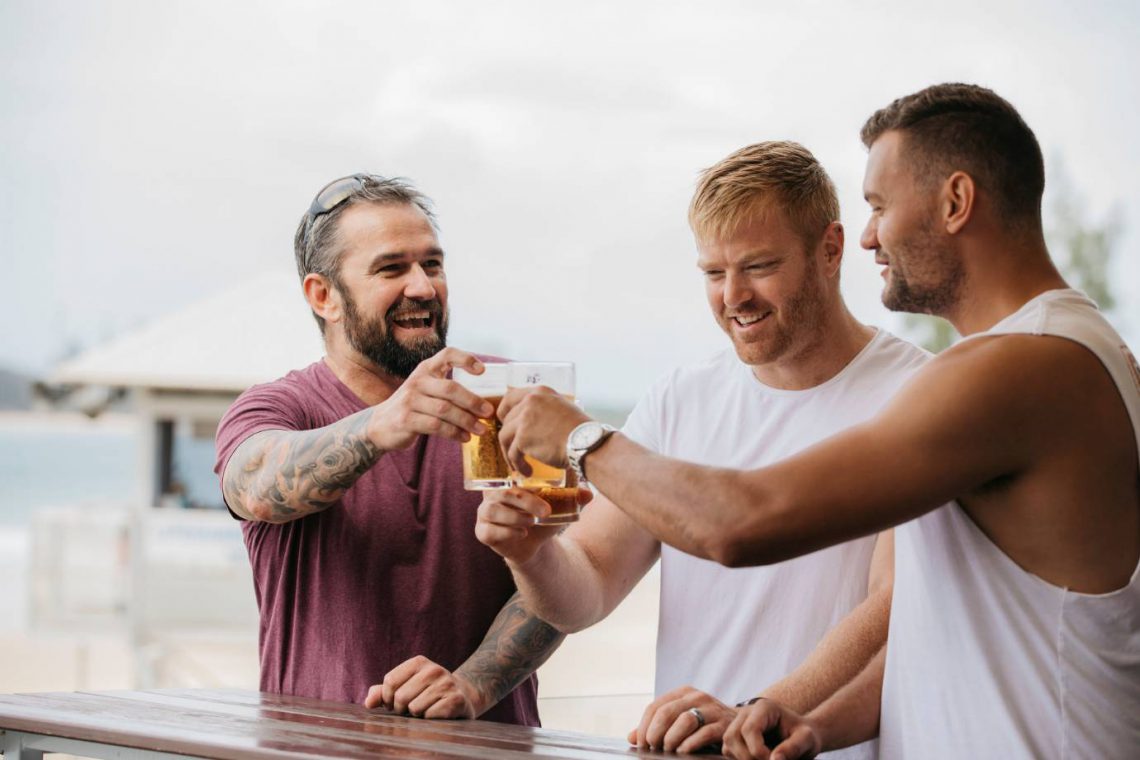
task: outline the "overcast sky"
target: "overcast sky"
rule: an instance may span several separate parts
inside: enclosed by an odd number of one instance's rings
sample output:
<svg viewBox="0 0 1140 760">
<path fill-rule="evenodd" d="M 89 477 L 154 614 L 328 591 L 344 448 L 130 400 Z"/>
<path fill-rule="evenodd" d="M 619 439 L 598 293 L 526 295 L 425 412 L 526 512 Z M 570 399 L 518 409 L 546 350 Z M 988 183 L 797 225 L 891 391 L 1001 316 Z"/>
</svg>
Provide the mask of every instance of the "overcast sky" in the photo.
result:
<svg viewBox="0 0 1140 760">
<path fill-rule="evenodd" d="M 728 345 L 709 315 L 684 214 L 696 173 L 742 145 L 766 139 L 795 139 L 812 149 L 839 185 L 847 234 L 844 292 L 858 318 L 899 331 L 902 323 L 879 304 L 880 278 L 857 239 L 868 215 L 860 190 L 865 155 L 857 130 L 871 112 L 894 98 L 942 80 L 971 81 L 992 87 L 1018 107 L 1042 143 L 1052 178 L 1060 165 L 1085 204 L 1087 221 L 1100 224 L 1114 206 L 1123 212 L 1113 279 L 1120 305 L 1113 319 L 1136 349 L 1140 343 L 1140 74 L 1140 3 L 965 0 L 920 12 L 915 2 L 478 2 L 57 2 L 4 0 L 0 5 L 0 249 L 7 280 L 0 364 L 44 372 L 71 346 L 94 344 L 268 270 L 291 267 L 291 233 L 315 191 L 329 179 L 360 170 L 409 176 L 436 201 L 448 256 L 454 346 L 524 358 L 577 360 L 582 397 L 628 404 L 665 370 Z"/>
</svg>

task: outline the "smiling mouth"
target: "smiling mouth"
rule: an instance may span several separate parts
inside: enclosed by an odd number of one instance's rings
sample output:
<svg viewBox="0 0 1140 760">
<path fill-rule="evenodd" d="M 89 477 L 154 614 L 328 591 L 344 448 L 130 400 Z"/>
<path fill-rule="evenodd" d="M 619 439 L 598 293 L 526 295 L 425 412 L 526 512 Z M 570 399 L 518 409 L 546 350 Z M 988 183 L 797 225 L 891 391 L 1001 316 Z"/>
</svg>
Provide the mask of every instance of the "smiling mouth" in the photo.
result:
<svg viewBox="0 0 1140 760">
<path fill-rule="evenodd" d="M 429 311 L 416 311 L 414 312 L 408 312 L 398 315 L 392 317 L 392 323 L 396 326 L 405 329 L 420 329 L 433 327 L 434 317 Z"/>
<path fill-rule="evenodd" d="M 767 312 L 762 314 L 736 315 L 730 317 L 731 321 L 735 323 L 739 327 L 746 328 L 767 318 L 772 312 Z"/>
</svg>

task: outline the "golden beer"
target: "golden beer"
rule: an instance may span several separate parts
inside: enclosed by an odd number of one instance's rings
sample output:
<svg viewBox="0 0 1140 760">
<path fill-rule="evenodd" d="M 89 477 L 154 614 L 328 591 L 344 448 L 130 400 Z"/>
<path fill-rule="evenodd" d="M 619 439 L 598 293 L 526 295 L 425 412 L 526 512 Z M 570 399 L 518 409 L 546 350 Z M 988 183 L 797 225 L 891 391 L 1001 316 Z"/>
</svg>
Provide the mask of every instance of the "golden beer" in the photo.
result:
<svg viewBox="0 0 1140 760">
<path fill-rule="evenodd" d="M 580 508 L 578 502 L 578 479 L 572 470 L 565 471 L 566 485 L 562 487 L 540 487 L 529 489 L 551 506 L 551 512 L 549 516 L 537 522 L 541 525 L 557 525 L 573 522 L 579 520 Z"/>
<path fill-rule="evenodd" d="M 494 414 L 490 418 L 480 419 L 487 430 L 483 435 L 471 435 L 470 439 L 460 445 L 465 490 L 492 490 L 512 487 L 511 473 L 499 441 L 500 422 Z M 506 364 L 486 363 L 482 374 L 475 375 L 458 368 L 453 370 L 452 378 L 465 388 L 488 401 L 497 409 L 507 388 L 509 368 Z"/>
<path fill-rule="evenodd" d="M 490 490 L 508 488 L 512 485 L 511 472 L 500 445 L 498 435 L 501 423 L 496 417 L 480 420 L 487 428 L 487 433 L 473 436 L 461 445 L 464 477 L 464 489 L 469 490 Z M 487 397 L 487 400 L 497 407 L 502 397 Z"/>
</svg>

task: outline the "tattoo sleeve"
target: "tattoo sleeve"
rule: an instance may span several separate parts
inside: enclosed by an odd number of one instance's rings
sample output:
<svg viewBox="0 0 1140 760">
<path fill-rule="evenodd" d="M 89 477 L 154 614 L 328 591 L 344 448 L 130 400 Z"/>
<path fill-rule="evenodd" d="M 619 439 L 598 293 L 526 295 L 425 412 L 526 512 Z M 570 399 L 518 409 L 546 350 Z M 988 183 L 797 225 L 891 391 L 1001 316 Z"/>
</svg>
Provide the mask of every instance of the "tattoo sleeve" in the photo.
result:
<svg viewBox="0 0 1140 760">
<path fill-rule="evenodd" d="M 496 617 L 479 647 L 455 672 L 469 681 L 485 698 L 484 710 L 494 706 L 543 664 L 562 642 L 566 635 L 527 611 L 519 595 L 515 593 Z"/>
<path fill-rule="evenodd" d="M 367 438 L 366 430 L 371 410 L 365 410 L 325 427 L 308 431 L 263 431 L 245 440 L 234 453 L 227 465 L 223 479 L 223 490 L 227 505 L 242 517 L 253 520 L 281 523 L 291 521 L 328 508 L 376 462 L 382 452 Z"/>
</svg>

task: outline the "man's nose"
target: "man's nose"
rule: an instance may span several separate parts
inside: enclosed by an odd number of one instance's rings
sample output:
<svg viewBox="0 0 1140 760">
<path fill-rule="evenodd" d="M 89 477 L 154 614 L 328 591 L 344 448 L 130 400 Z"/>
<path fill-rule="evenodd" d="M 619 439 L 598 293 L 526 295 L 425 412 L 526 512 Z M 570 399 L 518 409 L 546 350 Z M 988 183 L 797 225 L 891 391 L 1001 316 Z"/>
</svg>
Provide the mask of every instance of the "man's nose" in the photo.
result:
<svg viewBox="0 0 1140 760">
<path fill-rule="evenodd" d="M 723 299 L 725 306 L 732 308 L 741 306 L 749 301 L 752 297 L 752 293 L 749 287 L 747 287 L 747 280 L 744 276 L 727 273 L 724 280 Z"/>
<path fill-rule="evenodd" d="M 424 300 L 436 297 L 436 291 L 431 281 L 431 279 L 419 264 L 413 264 L 408 273 L 408 278 L 405 284 L 404 295 L 409 298 Z"/>
<path fill-rule="evenodd" d="M 877 226 L 873 216 L 867 223 L 862 233 L 860 240 L 861 247 L 867 250 L 874 250 L 880 247 L 877 235 Z"/>
</svg>

